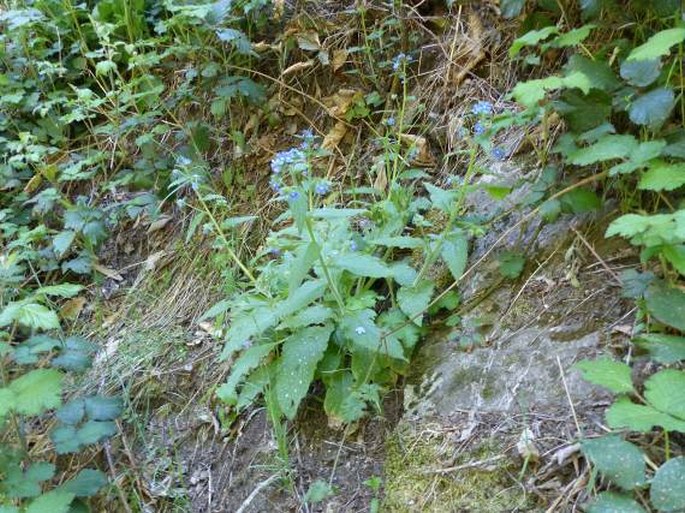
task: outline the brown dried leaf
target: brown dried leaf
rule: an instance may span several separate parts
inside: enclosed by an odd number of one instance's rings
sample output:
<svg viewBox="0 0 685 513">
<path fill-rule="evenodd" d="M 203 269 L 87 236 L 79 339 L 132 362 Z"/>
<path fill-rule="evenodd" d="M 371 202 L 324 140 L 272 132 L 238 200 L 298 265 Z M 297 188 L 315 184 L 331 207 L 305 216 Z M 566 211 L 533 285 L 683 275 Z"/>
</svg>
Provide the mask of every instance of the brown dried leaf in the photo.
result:
<svg viewBox="0 0 685 513">
<path fill-rule="evenodd" d="M 348 51 L 345 49 L 338 49 L 333 51 L 333 53 L 331 61 L 331 65 L 334 72 L 338 71 L 342 66 L 346 63 L 348 55 Z"/>
<path fill-rule="evenodd" d="M 171 216 L 160 216 L 160 218 L 150 224 L 147 230 L 147 233 L 150 234 L 160 230 L 164 228 L 169 222 L 172 219 Z"/>
<path fill-rule="evenodd" d="M 306 51 L 319 51 L 321 48 L 319 37 L 317 32 L 311 31 L 304 31 L 306 32 L 301 32 L 296 35 L 297 43 L 299 48 Z"/>
<path fill-rule="evenodd" d="M 322 143 L 322 148 L 327 150 L 331 150 L 338 146 L 338 145 L 346 134 L 348 129 L 346 123 L 342 121 L 338 121 L 330 131 L 326 135 Z"/>
<path fill-rule="evenodd" d="M 102 274 L 116 281 L 123 281 L 124 278 L 116 271 L 108 268 L 100 264 L 95 263 L 92 267 L 97 271 Z"/>
<path fill-rule="evenodd" d="M 64 319 L 73 320 L 78 318 L 86 303 L 86 297 L 77 296 L 70 299 L 63 304 L 60 310 L 60 317 Z"/>
<path fill-rule="evenodd" d="M 323 103 L 327 106 L 330 114 L 336 117 L 343 117 L 352 106 L 363 98 L 363 93 L 360 91 L 352 89 L 340 89 L 337 93 L 323 99 Z"/>
<path fill-rule="evenodd" d="M 315 61 L 311 58 L 309 61 L 305 61 L 296 63 L 292 65 L 287 68 L 282 72 L 281 77 L 284 77 L 291 74 L 296 73 L 309 68 L 313 66 Z"/>
<path fill-rule="evenodd" d="M 416 154 L 410 164 L 423 167 L 431 167 L 435 165 L 435 160 L 429 150 L 429 146 L 427 141 L 424 137 L 411 134 L 400 134 L 400 138 L 401 142 L 410 147 L 416 148 Z"/>
</svg>

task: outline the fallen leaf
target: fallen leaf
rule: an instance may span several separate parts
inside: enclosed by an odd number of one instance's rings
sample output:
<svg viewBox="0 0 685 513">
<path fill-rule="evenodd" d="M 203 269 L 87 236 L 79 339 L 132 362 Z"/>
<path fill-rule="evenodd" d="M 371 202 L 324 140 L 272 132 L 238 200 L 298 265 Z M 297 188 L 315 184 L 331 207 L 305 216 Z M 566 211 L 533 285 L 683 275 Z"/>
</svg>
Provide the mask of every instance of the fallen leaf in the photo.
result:
<svg viewBox="0 0 685 513">
<path fill-rule="evenodd" d="M 159 261 L 165 256 L 166 256 L 167 252 L 163 250 L 151 254 L 147 258 L 145 262 L 144 269 L 146 271 L 151 271 L 155 269 Z"/>
<path fill-rule="evenodd" d="M 301 32 L 296 35 L 297 44 L 300 49 L 307 51 L 319 51 L 321 48 L 319 37 L 317 32 L 311 31 L 307 31 L 305 32 Z"/>
<path fill-rule="evenodd" d="M 347 124 L 342 121 L 338 121 L 330 131 L 326 135 L 322 143 L 322 148 L 327 150 L 331 150 L 338 146 L 338 145 L 346 134 L 348 129 Z"/>
<path fill-rule="evenodd" d="M 85 297 L 77 296 L 65 302 L 60 309 L 60 315 L 63 319 L 74 320 L 78 318 L 85 305 L 87 301 Z"/>
<path fill-rule="evenodd" d="M 411 164 L 423 167 L 430 167 L 435 165 L 435 160 L 430 152 L 427 140 L 423 136 L 419 136 L 411 134 L 400 134 L 400 141 L 411 148 L 414 148 L 415 155 L 411 158 Z"/>
<path fill-rule="evenodd" d="M 345 49 L 339 49 L 333 51 L 331 62 L 332 71 L 336 72 L 346 63 L 348 55 L 348 51 Z"/>
<path fill-rule="evenodd" d="M 534 443 L 535 437 L 533 433 L 529 428 L 525 428 L 520 436 L 516 446 L 519 453 L 523 458 L 534 462 L 539 460 L 540 454 Z"/>
<path fill-rule="evenodd" d="M 102 265 L 96 263 L 92 266 L 95 270 L 104 275 L 116 281 L 123 281 L 124 278 L 116 271 L 108 268 Z"/>
<path fill-rule="evenodd" d="M 42 183 L 43 177 L 40 173 L 36 173 L 27 183 L 24 188 L 24 193 L 31 193 L 37 189 Z"/>
<path fill-rule="evenodd" d="M 363 93 L 360 91 L 352 89 L 341 89 L 336 93 L 323 99 L 323 102 L 328 108 L 330 114 L 335 117 L 343 117 L 354 104 L 363 99 Z"/>
<path fill-rule="evenodd" d="M 312 60 L 301 62 L 296 63 L 292 65 L 287 68 L 282 72 L 281 77 L 283 77 L 291 74 L 296 73 L 309 68 L 315 64 L 313 58 Z"/>
<path fill-rule="evenodd" d="M 160 218 L 150 224 L 147 230 L 148 234 L 158 231 L 164 228 L 169 222 L 172 219 L 171 216 L 160 216 Z"/>
<path fill-rule="evenodd" d="M 385 162 L 385 160 L 382 156 L 378 158 L 372 167 L 376 174 L 376 177 L 373 184 L 374 188 L 380 191 L 385 191 L 387 187 L 388 183 Z"/>
</svg>

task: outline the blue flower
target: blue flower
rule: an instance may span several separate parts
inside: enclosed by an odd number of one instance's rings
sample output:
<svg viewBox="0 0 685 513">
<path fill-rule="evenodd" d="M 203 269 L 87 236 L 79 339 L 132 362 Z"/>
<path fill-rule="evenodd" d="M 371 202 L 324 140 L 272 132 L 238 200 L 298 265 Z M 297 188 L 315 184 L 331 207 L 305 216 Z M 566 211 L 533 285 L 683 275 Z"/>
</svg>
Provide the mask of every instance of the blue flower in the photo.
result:
<svg viewBox="0 0 685 513">
<path fill-rule="evenodd" d="M 475 135 L 480 135 L 484 133 L 486 129 L 486 128 L 479 120 L 474 126 L 473 131 Z"/>
<path fill-rule="evenodd" d="M 366 329 L 362 326 L 357 326 L 355 329 L 355 333 L 360 336 L 366 334 Z"/>
<path fill-rule="evenodd" d="M 397 72 L 401 70 L 402 64 L 405 64 L 411 62 L 411 57 L 403 53 L 400 53 L 393 59 L 392 64 L 392 68 L 394 72 Z"/>
<path fill-rule="evenodd" d="M 300 193 L 297 191 L 291 191 L 288 196 L 290 200 L 295 201 L 300 197 Z"/>
<path fill-rule="evenodd" d="M 291 149 L 277 153 L 271 161 L 271 168 L 274 174 L 278 175 L 285 169 L 296 172 L 300 172 L 308 169 L 307 155 L 300 148 L 291 148 Z"/>
<path fill-rule="evenodd" d="M 306 150 L 313 148 L 316 137 L 311 129 L 305 129 L 300 133 L 298 137 L 303 141 L 300 146 L 301 149 Z"/>
<path fill-rule="evenodd" d="M 276 180 L 272 179 L 269 183 L 270 187 L 277 193 L 281 193 L 282 191 L 282 186 Z"/>
<path fill-rule="evenodd" d="M 270 248 L 268 251 L 269 254 L 275 257 L 277 257 L 281 255 L 281 250 L 277 248 Z"/>
<path fill-rule="evenodd" d="M 505 160 L 507 156 L 507 152 L 504 148 L 500 147 L 496 147 L 492 150 L 491 154 L 494 159 L 500 161 Z"/>
<path fill-rule="evenodd" d="M 358 246 L 356 242 L 355 241 L 351 241 L 350 245 L 350 249 L 353 251 L 357 251 L 358 250 Z"/>
<path fill-rule="evenodd" d="M 189 158 L 181 155 L 176 158 L 176 164 L 181 167 L 185 167 L 190 165 L 193 161 Z"/>
<path fill-rule="evenodd" d="M 479 101 L 472 106 L 471 112 L 476 115 L 483 115 L 485 116 L 493 114 L 493 106 L 491 102 L 485 101 Z"/>
<path fill-rule="evenodd" d="M 330 184 L 326 182 L 322 182 L 318 184 L 317 184 L 315 188 L 315 192 L 317 195 L 324 196 L 328 194 L 330 190 Z"/>
<path fill-rule="evenodd" d="M 394 126 L 395 125 L 395 121 L 394 117 L 390 117 L 385 120 L 385 124 L 390 127 Z"/>
</svg>

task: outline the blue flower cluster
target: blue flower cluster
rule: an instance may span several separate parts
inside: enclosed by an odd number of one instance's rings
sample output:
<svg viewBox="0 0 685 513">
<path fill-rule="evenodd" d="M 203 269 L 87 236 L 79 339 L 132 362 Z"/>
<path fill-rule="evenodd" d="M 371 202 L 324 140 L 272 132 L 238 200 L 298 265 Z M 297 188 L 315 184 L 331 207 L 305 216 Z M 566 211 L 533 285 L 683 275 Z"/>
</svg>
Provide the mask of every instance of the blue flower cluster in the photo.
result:
<svg viewBox="0 0 685 513">
<path fill-rule="evenodd" d="M 393 59 L 392 64 L 392 68 L 394 72 L 396 72 L 400 70 L 403 64 L 410 62 L 410 58 L 405 54 L 404 53 L 400 53 Z"/>
<path fill-rule="evenodd" d="M 305 172 L 308 170 L 309 166 L 306 153 L 301 149 L 297 148 L 291 148 L 289 150 L 278 152 L 271 161 L 271 168 L 274 175 L 280 175 L 283 170 L 289 170 L 292 172 Z"/>
<path fill-rule="evenodd" d="M 328 194 L 330 191 L 330 184 L 327 182 L 319 182 L 315 187 L 315 193 L 320 196 L 324 196 Z"/>
<path fill-rule="evenodd" d="M 493 112 L 493 105 L 489 101 L 480 101 L 476 102 L 473 106 L 471 110 L 472 114 L 480 116 L 490 116 Z"/>
<path fill-rule="evenodd" d="M 475 135 L 481 135 L 485 132 L 486 128 L 484 124 L 480 121 L 476 122 L 473 128 L 473 131 Z"/>
<path fill-rule="evenodd" d="M 492 150 L 491 154 L 492 156 L 495 160 L 501 161 L 505 160 L 507 157 L 507 152 L 504 148 L 500 147 L 496 147 Z"/>
</svg>

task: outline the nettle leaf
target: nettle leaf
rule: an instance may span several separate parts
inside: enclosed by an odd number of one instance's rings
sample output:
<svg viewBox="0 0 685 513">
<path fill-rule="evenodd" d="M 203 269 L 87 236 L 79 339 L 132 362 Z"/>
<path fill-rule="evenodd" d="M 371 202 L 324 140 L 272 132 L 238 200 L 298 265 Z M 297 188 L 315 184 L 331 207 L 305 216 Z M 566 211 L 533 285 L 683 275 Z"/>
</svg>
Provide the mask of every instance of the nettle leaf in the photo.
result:
<svg viewBox="0 0 685 513">
<path fill-rule="evenodd" d="M 98 491 L 106 485 L 108 481 L 106 475 L 101 471 L 93 469 L 83 469 L 73 478 L 63 484 L 58 488 L 62 491 L 74 494 L 77 497 L 90 497 L 96 495 Z"/>
<path fill-rule="evenodd" d="M 662 63 L 659 58 L 648 60 L 627 60 L 622 63 L 620 69 L 620 76 L 630 84 L 639 87 L 645 87 L 653 83 L 660 75 Z"/>
<path fill-rule="evenodd" d="M 633 269 L 629 269 L 621 273 L 620 277 L 622 288 L 622 297 L 636 299 L 641 298 L 649 285 L 655 279 L 655 275 L 650 272 L 641 273 Z"/>
<path fill-rule="evenodd" d="M 637 98 L 630 106 L 628 110 L 630 120 L 634 123 L 640 125 L 645 125 L 653 128 L 661 126 L 669 117 L 675 103 L 675 95 L 672 89 L 664 88 L 657 88 Z"/>
<path fill-rule="evenodd" d="M 71 230 L 66 230 L 57 234 L 53 239 L 53 248 L 57 257 L 60 258 L 66 254 L 70 248 L 76 236 L 76 232 Z"/>
<path fill-rule="evenodd" d="M 559 31 L 557 27 L 553 25 L 537 30 L 533 30 L 528 32 L 515 40 L 509 50 L 509 57 L 512 58 L 516 57 L 525 46 L 534 46 L 554 34 L 557 34 Z"/>
<path fill-rule="evenodd" d="M 685 390 L 685 371 L 681 371 L 673 369 L 667 369 L 656 373 L 649 378 L 645 383 L 645 389 L 644 396 L 648 403 L 655 408 L 663 412 L 685 421 L 685 401 L 682 394 Z"/>
<path fill-rule="evenodd" d="M 392 276 L 392 271 L 382 259 L 371 255 L 360 253 L 348 253 L 343 257 L 334 262 L 334 265 L 357 276 L 379 278 L 383 278 Z"/>
<path fill-rule="evenodd" d="M 85 418 L 85 403 L 83 399 L 76 399 L 66 404 L 56 412 L 56 417 L 63 423 L 69 425 L 77 425 Z"/>
<path fill-rule="evenodd" d="M 613 428 L 627 428 L 631 430 L 646 433 L 650 431 L 655 427 L 660 427 L 669 431 L 674 431 L 685 432 L 685 421 L 680 420 L 649 406 L 635 404 L 626 397 L 623 397 L 616 400 L 612 406 L 607 410 L 606 415 L 607 424 Z"/>
<path fill-rule="evenodd" d="M 571 153 L 568 157 L 569 162 L 578 166 L 586 166 L 600 162 L 623 158 L 637 148 L 638 144 L 637 140 L 632 135 L 606 135 L 593 144 L 587 147 L 579 149 Z"/>
<path fill-rule="evenodd" d="M 580 27 L 561 34 L 548 43 L 542 46 L 546 49 L 547 47 L 558 48 L 562 48 L 571 46 L 575 46 L 583 42 L 589 36 L 591 32 L 597 26 L 592 24 L 587 24 Z"/>
<path fill-rule="evenodd" d="M 238 398 L 236 389 L 243 380 L 245 376 L 258 366 L 273 350 L 276 346 L 275 342 L 266 344 L 254 345 L 243 352 L 232 365 L 231 373 L 226 382 L 218 388 L 216 394 L 223 401 L 230 405 L 234 405 Z"/>
<path fill-rule="evenodd" d="M 685 163 L 671 164 L 661 161 L 656 161 L 651 164 L 649 168 L 642 176 L 638 185 L 638 189 L 657 191 L 671 191 L 679 188 L 685 185 Z"/>
<path fill-rule="evenodd" d="M 685 209 L 671 214 L 661 214 L 646 216 L 634 214 L 627 214 L 616 219 L 609 226 L 605 234 L 606 238 L 616 235 L 620 235 L 630 240 L 633 245 L 643 245 L 648 247 L 659 246 L 665 244 L 679 244 L 685 241 Z"/>
<path fill-rule="evenodd" d="M 301 401 L 306 395 L 312 382 L 317 365 L 323 357 L 333 330 L 333 326 L 324 326 L 320 327 L 310 327 L 294 333 L 283 342 L 281 357 L 277 365 L 278 369 L 276 377 L 276 395 L 280 408 L 287 418 L 292 420 L 296 414 Z"/>
<path fill-rule="evenodd" d="M 313 504 L 321 502 L 327 498 L 334 495 L 334 491 L 327 481 L 320 479 L 316 479 L 310 486 L 305 496 L 304 500 L 308 503 Z"/>
<path fill-rule="evenodd" d="M 676 363 L 685 360 L 685 337 L 679 336 L 653 333 L 642 335 L 635 340 L 638 346 L 650 353 L 651 358 L 660 363 L 667 364 Z"/>
<path fill-rule="evenodd" d="M 603 91 L 595 89 L 591 90 L 588 94 L 584 94 L 580 91 L 576 89 L 571 89 L 563 92 L 559 100 L 554 103 L 555 108 L 564 118 L 573 132 L 585 132 L 603 124 L 609 117 L 612 111 L 611 96 L 607 93 Z"/>
<path fill-rule="evenodd" d="M 554 76 L 541 79 L 537 79 L 526 81 L 518 82 L 511 92 L 511 96 L 519 103 L 528 108 L 536 106 L 540 101 L 544 99 L 547 92 L 562 88 L 564 83 L 561 77 Z"/>
<path fill-rule="evenodd" d="M 669 286 L 663 282 L 656 282 L 649 286 L 645 294 L 646 303 L 648 311 L 659 321 L 665 324 L 681 331 L 685 331 L 685 292 L 675 287 Z"/>
<path fill-rule="evenodd" d="M 650 498 L 653 505 L 661 512 L 680 512 L 685 510 L 685 457 L 681 457 L 683 456 L 670 459 L 666 462 L 657 470 L 651 483 L 650 492 Z"/>
<path fill-rule="evenodd" d="M 63 373 L 55 369 L 35 369 L 12 381 L 7 388 L 13 395 L 13 410 L 21 414 L 33 416 L 38 415 L 47 410 L 59 407 L 61 403 L 62 382 L 64 377 Z"/>
<path fill-rule="evenodd" d="M 607 358 L 603 358 L 595 360 L 583 360 L 573 365 L 582 372 L 584 379 L 592 383 L 603 387 L 615 393 L 629 393 L 633 392 L 633 387 L 630 367 L 624 363 L 611 360 Z"/>
<path fill-rule="evenodd" d="M 621 86 L 620 82 L 607 62 L 598 59 L 596 60 L 588 58 L 578 54 L 573 54 L 563 68 L 568 75 L 574 72 L 578 72 L 584 76 L 584 80 L 588 81 L 587 89 L 595 89 L 607 92 L 611 92 Z"/>
<path fill-rule="evenodd" d="M 498 255 L 499 272 L 505 277 L 511 279 L 517 279 L 523 271 L 526 261 L 525 255 L 516 252 L 508 251 L 504 251 Z"/>
<path fill-rule="evenodd" d="M 655 59 L 669 54 L 671 47 L 682 42 L 685 38 L 685 28 L 674 28 L 661 31 L 651 37 L 643 44 L 633 49 L 627 58 L 628 61 L 639 60 L 646 60 Z"/>
<path fill-rule="evenodd" d="M 459 280 L 464 272 L 468 258 L 468 240 L 466 234 L 461 230 L 457 229 L 445 235 L 442 242 L 441 251 L 441 257 L 447 266 L 455 280 Z"/>
<path fill-rule="evenodd" d="M 601 207 L 602 203 L 601 199 L 591 190 L 586 188 L 575 188 L 562 196 L 560 200 L 561 205 L 566 208 L 564 210 L 577 214 L 598 210 Z"/>
<path fill-rule="evenodd" d="M 77 431 L 77 438 L 81 446 L 90 445 L 95 444 L 117 434 L 117 428 L 115 423 L 110 421 L 101 421 L 89 420 L 82 425 Z"/>
<path fill-rule="evenodd" d="M 626 490 L 631 490 L 646 483 L 646 465 L 642 451 L 636 446 L 616 435 L 610 435 L 600 438 L 582 441 L 581 447 L 584 454 L 604 476 L 620 487 Z"/>
<path fill-rule="evenodd" d="M 421 327 L 423 319 L 423 314 L 427 309 L 434 291 L 434 283 L 430 280 L 423 280 L 414 286 L 402 286 L 397 292 L 397 301 L 400 308 L 409 318 L 413 318 L 413 322 L 417 325 Z"/>
<path fill-rule="evenodd" d="M 588 505 L 587 513 L 646 513 L 646 511 L 633 499 L 629 496 L 623 495 L 613 492 L 602 492 L 592 503 Z"/>
<path fill-rule="evenodd" d="M 246 34 L 239 30 L 228 28 L 223 28 L 215 32 L 220 41 L 230 43 L 240 55 L 251 55 L 256 56 L 257 54 L 252 49 L 251 41 L 247 38 Z"/>
<path fill-rule="evenodd" d="M 72 502 L 76 495 L 65 491 L 55 490 L 44 494 L 32 501 L 24 511 L 24 513 L 68 513 Z"/>
</svg>

